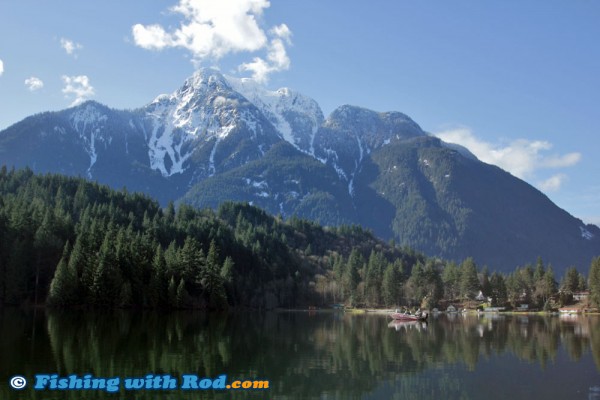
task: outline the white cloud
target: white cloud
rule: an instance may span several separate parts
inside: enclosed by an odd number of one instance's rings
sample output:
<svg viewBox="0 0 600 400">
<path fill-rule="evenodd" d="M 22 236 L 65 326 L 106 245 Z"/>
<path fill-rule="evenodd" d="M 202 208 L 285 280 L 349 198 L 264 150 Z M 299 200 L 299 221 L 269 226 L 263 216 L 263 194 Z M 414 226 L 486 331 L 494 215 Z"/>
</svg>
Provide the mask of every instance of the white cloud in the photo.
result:
<svg viewBox="0 0 600 400">
<path fill-rule="evenodd" d="M 144 26 L 140 24 L 137 24 L 132 27 L 132 31 L 136 45 L 137 45 L 145 49 L 154 50 L 160 50 L 166 47 L 173 46 L 174 44 L 172 40 L 160 25 L 154 25 Z"/>
<path fill-rule="evenodd" d="M 70 98 L 74 97 L 74 99 L 70 106 L 75 106 L 82 103 L 95 94 L 94 88 L 89 84 L 89 79 L 86 75 L 72 76 L 67 76 L 63 75 L 62 79 L 65 85 L 62 91 L 65 97 Z"/>
<path fill-rule="evenodd" d="M 550 142 L 536 140 L 518 139 L 506 144 L 489 143 L 478 138 L 467 128 L 457 128 L 436 133 L 435 135 L 444 141 L 450 143 L 460 144 L 468 149 L 483 162 L 496 165 L 522 179 L 530 179 L 535 178 L 536 172 L 542 169 L 558 169 L 573 166 L 581 160 L 581 153 L 571 153 L 560 155 L 546 153 L 554 147 Z M 557 190 L 564 181 L 567 176 L 558 177 L 556 175 L 539 185 Z"/>
<path fill-rule="evenodd" d="M 549 178 L 538 183 L 537 185 L 542 191 L 547 192 L 555 192 L 559 190 L 562 185 L 567 179 L 567 175 L 560 173 L 562 174 L 557 174 Z"/>
<path fill-rule="evenodd" d="M 1 77 L 4 71 L 4 64 L 2 60 L 0 58 L 0 75 Z"/>
<path fill-rule="evenodd" d="M 290 45 L 291 31 L 284 23 L 267 31 L 260 25 L 262 14 L 270 5 L 269 0 L 179 0 L 178 4 L 170 9 L 175 13 L 180 14 L 183 18 L 179 28 L 167 30 L 158 24 L 147 25 L 137 24 L 131 28 L 135 44 L 145 49 L 158 51 L 168 48 L 182 48 L 190 51 L 194 63 L 199 64 L 207 60 L 215 61 L 229 54 L 267 50 L 266 60 L 256 56 L 252 62 L 242 64 L 239 69 L 252 72 L 255 78 L 265 81 L 270 73 L 290 68 L 290 62 L 284 45 Z"/>
<path fill-rule="evenodd" d="M 558 168 L 569 167 L 574 165 L 578 163 L 581 159 L 581 153 L 569 153 L 562 156 L 556 156 L 545 159 L 541 161 L 541 166 L 545 168 Z"/>
<path fill-rule="evenodd" d="M 270 32 L 276 36 L 280 38 L 285 40 L 288 44 L 291 44 L 291 39 L 292 33 L 288 26 L 286 24 L 282 24 L 273 28 L 272 28 Z"/>
<path fill-rule="evenodd" d="M 238 67 L 242 71 L 249 71 L 253 73 L 253 79 L 262 83 L 266 82 L 269 74 L 289 69 L 291 62 L 287 54 L 284 42 L 291 45 L 291 32 L 285 23 L 272 29 L 270 33 L 277 37 L 272 39 L 268 47 L 267 60 L 259 57 L 255 57 L 252 62 L 243 64 Z"/>
<path fill-rule="evenodd" d="M 60 42 L 62 47 L 68 55 L 72 55 L 75 57 L 77 57 L 76 51 L 82 49 L 83 47 L 81 44 L 74 42 L 71 40 L 65 38 L 61 38 Z"/>
<path fill-rule="evenodd" d="M 28 88 L 31 92 L 36 91 L 42 88 L 43 88 L 44 84 L 42 80 L 36 77 L 31 76 L 33 77 L 27 78 L 24 82 L 24 83 Z"/>
</svg>

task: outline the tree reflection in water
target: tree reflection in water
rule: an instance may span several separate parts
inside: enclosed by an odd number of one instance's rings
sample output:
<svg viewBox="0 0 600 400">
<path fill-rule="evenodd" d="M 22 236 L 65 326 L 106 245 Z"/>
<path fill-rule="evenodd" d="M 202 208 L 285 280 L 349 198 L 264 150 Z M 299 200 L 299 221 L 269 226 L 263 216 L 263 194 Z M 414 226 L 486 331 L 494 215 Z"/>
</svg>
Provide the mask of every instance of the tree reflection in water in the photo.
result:
<svg viewBox="0 0 600 400">
<path fill-rule="evenodd" d="M 271 386 L 268 392 L 202 393 L 202 398 L 316 398 L 339 399 L 366 398 L 478 398 L 471 381 L 473 371 L 486 368 L 498 360 L 514 359 L 519 363 L 537 364 L 542 372 L 550 365 L 567 362 L 571 368 L 591 353 L 597 369 L 594 374 L 597 378 L 600 367 L 600 317 L 561 318 L 492 315 L 468 316 L 461 315 L 432 318 L 429 323 L 392 323 L 382 315 L 352 315 L 330 312 L 304 313 L 300 312 L 211 314 L 192 312 L 168 313 L 119 311 L 107 313 L 77 311 L 40 313 L 35 319 L 30 312 L 6 309 L 0 312 L 0 398 L 10 399 L 13 394 L 7 384 L 10 375 L 21 374 L 31 378 L 38 373 L 79 374 L 90 373 L 96 376 L 144 376 L 149 373 L 179 375 L 189 373 L 212 377 L 225 373 L 231 379 L 270 379 Z M 162 398 L 167 399 L 200 398 L 199 393 L 171 392 L 127 392 L 127 399 Z M 28 389 L 19 393 L 19 399 L 57 398 L 49 391 L 36 393 Z M 104 392 L 88 392 L 84 397 L 94 399 L 115 398 Z M 80 399 L 81 393 L 60 393 L 62 399 Z M 561 351 L 568 356 L 566 362 L 560 359 Z"/>
</svg>

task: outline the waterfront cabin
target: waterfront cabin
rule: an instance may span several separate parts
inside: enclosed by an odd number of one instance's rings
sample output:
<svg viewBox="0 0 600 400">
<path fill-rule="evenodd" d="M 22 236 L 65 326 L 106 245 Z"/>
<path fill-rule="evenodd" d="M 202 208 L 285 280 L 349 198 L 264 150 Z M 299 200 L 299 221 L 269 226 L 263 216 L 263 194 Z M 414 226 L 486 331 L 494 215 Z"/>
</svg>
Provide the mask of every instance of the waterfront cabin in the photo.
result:
<svg viewBox="0 0 600 400">
<path fill-rule="evenodd" d="M 579 292 L 574 292 L 573 295 L 573 300 L 578 302 L 587 300 L 589 297 L 589 291 L 583 291 Z"/>
</svg>

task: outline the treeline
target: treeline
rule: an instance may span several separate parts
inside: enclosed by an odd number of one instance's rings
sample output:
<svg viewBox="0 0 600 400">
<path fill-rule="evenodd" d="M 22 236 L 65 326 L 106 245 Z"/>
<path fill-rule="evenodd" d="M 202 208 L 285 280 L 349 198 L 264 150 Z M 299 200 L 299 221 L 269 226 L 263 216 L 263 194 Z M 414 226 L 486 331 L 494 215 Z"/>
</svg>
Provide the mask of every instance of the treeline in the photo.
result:
<svg viewBox="0 0 600 400">
<path fill-rule="evenodd" d="M 331 258 L 348 256 L 353 250 L 365 256 L 374 248 L 388 259 L 400 259 L 409 264 L 421 256 L 387 246 L 359 227 L 353 226 L 325 229 L 311 222 L 294 218 L 284 221 L 246 204 L 225 203 L 217 211 L 169 206 L 164 209 L 146 196 L 119 191 L 81 179 L 54 175 L 37 176 L 29 170 L 10 171 L 3 167 L 0 171 L 0 304 L 48 304 L 64 306 L 128 307 L 225 308 L 229 306 L 246 306 L 258 308 L 289 307 L 311 304 L 314 300 L 314 276 L 326 273 Z"/>
<path fill-rule="evenodd" d="M 444 302 L 474 299 L 480 291 L 496 305 L 514 305 L 527 302 L 539 307 L 549 306 L 561 287 L 559 302 L 568 303 L 570 293 L 586 289 L 588 280 L 574 268 L 570 268 L 558 286 L 551 267 L 538 260 L 537 264 L 524 266 L 507 275 L 478 269 L 471 258 L 459 265 L 384 243 L 358 226 L 324 228 L 312 222 L 295 218 L 284 221 L 248 204 L 224 203 L 216 211 L 169 205 L 163 209 L 154 200 L 142 195 L 119 191 L 81 179 L 55 175 L 37 176 L 29 170 L 14 171 L 1 168 L 0 173 L 0 304 L 47 304 L 69 307 L 77 306 L 223 309 L 234 305 L 258 308 L 291 307 L 337 303 L 367 307 L 405 305 L 432 307 Z M 594 260 L 589 284 L 593 299 L 600 303 L 600 261 Z"/>
<path fill-rule="evenodd" d="M 414 264 L 407 264 L 398 259 L 392 263 L 386 262 L 380 253 L 373 251 L 367 260 L 354 250 L 347 259 L 340 257 L 334 258 L 333 266 L 325 275 L 316 275 L 316 291 L 322 296 L 323 302 L 334 302 L 338 300 L 347 304 L 371 307 L 383 306 L 406 305 L 430 309 L 443 304 L 460 303 L 478 298 L 490 306 L 516 307 L 522 304 L 528 304 L 531 308 L 542 309 L 549 309 L 568 304 L 573 301 L 573 294 L 588 289 L 588 280 L 574 267 L 569 267 L 560 282 L 556 281 L 552 266 L 545 266 L 541 257 L 536 263 L 518 267 L 510 274 L 495 272 L 490 274 L 486 266 L 480 271 L 471 257 L 459 264 L 432 258 L 418 258 Z M 600 257 L 592 261 L 589 284 L 593 304 L 600 307 Z"/>
</svg>

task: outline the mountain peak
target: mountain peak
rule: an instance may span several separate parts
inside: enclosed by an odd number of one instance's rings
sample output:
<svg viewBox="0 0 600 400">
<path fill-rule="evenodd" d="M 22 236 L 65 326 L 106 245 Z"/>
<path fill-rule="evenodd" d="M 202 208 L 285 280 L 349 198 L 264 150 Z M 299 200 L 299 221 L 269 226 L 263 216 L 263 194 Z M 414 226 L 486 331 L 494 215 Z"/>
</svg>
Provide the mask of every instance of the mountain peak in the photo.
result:
<svg viewBox="0 0 600 400">
<path fill-rule="evenodd" d="M 230 85 L 224 75 L 218 70 L 214 68 L 202 68 L 195 71 L 193 75 L 186 80 L 183 87 L 192 87 L 197 89 L 206 86 L 212 89 L 219 88 L 225 88 L 230 89 Z"/>
<path fill-rule="evenodd" d="M 150 104 L 162 104 L 172 102 L 181 102 L 182 100 L 187 103 L 194 99 L 196 94 L 201 95 L 210 92 L 217 92 L 230 91 L 231 88 L 227 80 L 220 71 L 214 68 L 201 68 L 195 72 L 185 80 L 182 86 L 173 93 L 169 94 L 161 94 L 154 99 Z"/>
<path fill-rule="evenodd" d="M 240 78 L 223 75 L 219 70 L 212 68 L 202 68 L 194 72 L 175 93 L 157 96 L 147 109 L 151 114 L 164 116 L 166 109 L 173 110 L 174 127 L 189 125 L 189 130 L 196 129 L 189 122 L 199 123 L 198 119 L 191 117 L 190 113 L 203 115 L 212 114 L 211 108 L 220 109 L 229 112 L 243 103 L 250 106 L 254 106 L 271 124 L 280 137 L 305 153 L 313 154 L 313 148 L 314 136 L 324 120 L 322 110 L 316 101 L 293 90 L 286 87 L 271 91 L 261 84 L 250 78 Z M 225 120 L 236 119 L 240 117 L 235 113 Z"/>
<path fill-rule="evenodd" d="M 86 101 L 71 107 L 66 110 L 79 110 L 92 109 L 104 111 L 111 109 L 107 106 L 94 100 L 86 100 Z"/>
<path fill-rule="evenodd" d="M 318 103 L 313 99 L 286 87 L 275 90 L 268 89 L 251 78 L 244 78 L 226 77 L 229 83 L 233 89 L 242 95 L 258 108 L 275 128 L 283 139 L 304 152 L 312 154 L 314 137 L 324 118 L 322 111 Z"/>
<path fill-rule="evenodd" d="M 110 108 L 102 104 L 92 100 L 89 100 L 79 105 L 68 109 L 68 117 L 74 128 L 81 124 L 86 125 L 99 122 L 105 122 L 108 118 L 107 114 L 110 112 Z"/>
<path fill-rule="evenodd" d="M 388 112 L 379 112 L 369 109 L 352 105 L 342 105 L 334 110 L 327 119 L 325 124 L 329 128 L 353 131 L 357 123 L 370 125 L 375 129 L 382 129 L 390 134 L 398 135 L 400 133 L 405 138 L 425 135 L 420 126 L 405 114 L 396 111 Z"/>
</svg>

